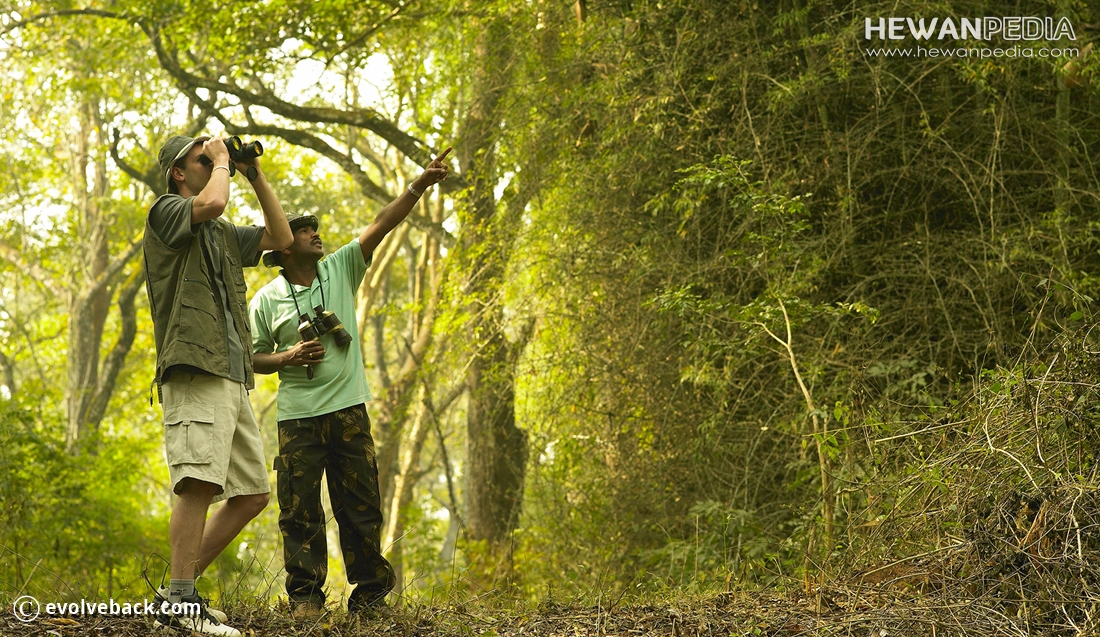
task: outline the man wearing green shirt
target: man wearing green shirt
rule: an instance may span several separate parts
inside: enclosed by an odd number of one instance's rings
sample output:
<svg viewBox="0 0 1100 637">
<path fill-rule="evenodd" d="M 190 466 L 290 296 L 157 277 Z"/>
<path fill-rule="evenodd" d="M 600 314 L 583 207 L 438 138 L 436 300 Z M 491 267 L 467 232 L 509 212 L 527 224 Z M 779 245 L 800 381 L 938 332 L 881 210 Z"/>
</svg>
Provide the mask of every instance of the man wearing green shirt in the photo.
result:
<svg viewBox="0 0 1100 637">
<path fill-rule="evenodd" d="M 275 460 L 280 529 L 283 537 L 287 592 L 296 615 L 308 616 L 320 610 L 326 601 L 323 588 L 327 575 L 327 546 L 320 490 L 322 472 L 326 473 L 349 583 L 357 585 L 347 601 L 350 613 L 384 606 L 384 599 L 396 582 L 393 569 L 381 553 L 380 536 L 382 521 L 375 454 L 365 403 L 371 399 L 364 372 L 356 323 L 356 293 L 371 262 L 374 249 L 406 217 L 425 189 L 447 177 L 446 150 L 396 199 L 386 206 L 360 236 L 325 257 L 317 217 L 300 213 L 287 215 L 295 239 L 289 248 L 264 254 L 264 264 L 282 268 L 279 276 L 260 290 L 250 303 L 255 373 L 278 373 L 280 380 L 277 401 L 279 453 Z M 323 334 L 318 339 L 302 341 L 299 331 L 302 316 L 314 317 L 317 305 L 336 315 L 352 340 L 339 346 L 334 334 Z"/>
</svg>

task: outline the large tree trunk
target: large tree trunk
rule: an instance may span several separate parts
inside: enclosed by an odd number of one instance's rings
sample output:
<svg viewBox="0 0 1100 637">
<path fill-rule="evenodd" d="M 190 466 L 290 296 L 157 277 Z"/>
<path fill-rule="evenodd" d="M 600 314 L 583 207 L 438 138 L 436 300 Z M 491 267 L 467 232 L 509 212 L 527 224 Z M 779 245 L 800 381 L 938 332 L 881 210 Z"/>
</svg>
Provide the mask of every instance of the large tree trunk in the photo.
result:
<svg viewBox="0 0 1100 637">
<path fill-rule="evenodd" d="M 81 111 L 81 132 L 72 151 L 71 171 L 76 198 L 79 236 L 83 239 L 77 250 L 86 257 L 71 281 L 74 290 L 69 311 L 69 366 L 67 396 L 68 424 L 66 442 L 70 448 L 82 437 L 87 424 L 87 415 L 99 378 L 99 350 L 110 302 L 110 291 L 105 287 L 93 287 L 88 284 L 105 275 L 109 262 L 107 227 L 101 209 L 107 190 L 106 157 L 94 149 L 102 131 L 97 105 L 87 101 Z M 88 173 L 90 164 L 93 168 L 90 184 Z"/>
<path fill-rule="evenodd" d="M 514 61 L 509 28 L 504 19 L 495 19 L 482 30 L 474 54 L 476 65 L 471 93 L 473 97 L 457 149 L 471 189 L 461 245 L 469 259 L 463 259 L 469 303 L 468 346 L 473 350 L 465 379 L 468 392 L 466 493 L 469 540 L 484 544 L 485 574 L 493 581 L 511 574 L 511 533 L 518 526 L 528 445 L 525 433 L 516 426 L 514 407 L 514 363 L 516 346 L 508 344 L 503 331 L 503 311 L 500 298 L 502 280 L 511 249 L 510 209 L 499 214 L 494 190 L 500 177 L 496 159 L 497 135 L 504 117 L 504 100 L 513 72 Z"/>
<path fill-rule="evenodd" d="M 479 353 L 471 363 L 466 380 L 469 391 L 467 425 L 467 514 L 470 539 L 487 543 L 490 572 L 495 578 L 510 574 L 512 563 L 511 534 L 518 525 L 521 508 L 527 453 L 527 435 L 516 426 L 514 407 L 514 350 L 498 329 L 487 341 L 482 341 Z M 500 319 L 499 313 L 494 313 L 493 319 Z"/>
<path fill-rule="evenodd" d="M 66 408 L 67 412 L 66 447 L 72 452 L 90 428 L 96 428 L 105 415 L 109 401 L 136 334 L 136 312 L 134 301 L 144 282 L 144 274 L 140 269 L 131 274 L 119 290 L 120 333 L 115 343 L 104 359 L 100 357 L 106 323 L 114 290 L 112 281 L 138 252 L 141 244 L 135 243 L 124 253 L 112 260 L 110 253 L 110 233 L 115 219 L 105 208 L 109 186 L 106 152 L 108 142 L 99 104 L 89 99 L 81 110 L 81 132 L 72 150 L 71 173 L 77 208 L 77 229 L 82 240 L 76 250 L 85 257 L 78 265 L 70 281 L 68 334 L 68 380 L 66 390 Z"/>
</svg>

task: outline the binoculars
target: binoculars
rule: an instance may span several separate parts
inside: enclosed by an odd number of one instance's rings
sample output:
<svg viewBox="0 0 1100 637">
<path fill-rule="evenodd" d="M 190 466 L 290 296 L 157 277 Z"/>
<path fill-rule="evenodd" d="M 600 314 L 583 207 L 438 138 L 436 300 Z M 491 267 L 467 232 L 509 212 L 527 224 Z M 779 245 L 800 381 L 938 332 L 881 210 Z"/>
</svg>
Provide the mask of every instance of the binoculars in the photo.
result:
<svg viewBox="0 0 1100 637">
<path fill-rule="evenodd" d="M 343 326 L 341 321 L 333 312 L 325 310 L 319 305 L 312 308 L 315 314 L 312 318 L 305 314 L 301 315 L 298 330 L 301 341 L 307 341 L 319 339 L 321 335 L 332 334 L 340 347 L 347 347 L 353 339 Z M 311 381 L 314 376 L 312 365 L 307 365 L 307 376 Z"/>
<path fill-rule="evenodd" d="M 237 136 L 232 136 L 225 140 L 226 145 L 230 155 L 231 160 L 235 162 L 254 159 L 262 155 L 264 151 L 262 144 L 258 141 L 252 141 L 246 144 Z"/>
<path fill-rule="evenodd" d="M 258 141 L 252 141 L 246 144 L 242 142 L 239 136 L 232 136 L 223 140 L 229 152 L 231 161 L 229 165 L 230 177 L 234 176 L 236 172 L 235 162 L 244 161 L 254 159 L 262 155 L 264 151 L 262 144 Z M 246 175 L 250 181 L 254 181 L 258 176 L 258 172 L 254 166 L 249 166 L 246 172 Z M 203 154 L 199 160 L 204 164 L 209 164 L 213 162 Z"/>
</svg>

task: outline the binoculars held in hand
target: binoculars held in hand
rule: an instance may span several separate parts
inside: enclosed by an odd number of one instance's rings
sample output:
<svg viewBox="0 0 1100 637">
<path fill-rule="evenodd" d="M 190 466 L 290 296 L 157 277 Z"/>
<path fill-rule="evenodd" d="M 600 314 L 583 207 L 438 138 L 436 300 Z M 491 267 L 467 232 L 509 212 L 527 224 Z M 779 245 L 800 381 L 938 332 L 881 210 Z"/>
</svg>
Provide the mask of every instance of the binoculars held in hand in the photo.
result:
<svg viewBox="0 0 1100 637">
<path fill-rule="evenodd" d="M 313 308 L 315 314 L 312 318 L 305 314 L 301 315 L 298 332 L 302 341 L 318 340 L 321 335 L 332 334 L 338 346 L 347 347 L 353 339 L 343 326 L 341 321 L 333 312 L 325 310 L 320 304 Z M 307 365 L 307 376 L 311 381 L 314 375 L 312 365 Z"/>
<path fill-rule="evenodd" d="M 239 136 L 232 136 L 225 139 L 224 142 L 229 152 L 230 158 L 229 171 L 232 178 L 236 173 L 236 168 L 235 163 L 254 159 L 262 155 L 264 151 L 262 144 L 258 141 L 251 141 L 246 144 L 242 142 Z M 246 175 L 250 181 L 254 181 L 258 176 L 258 172 L 255 166 L 247 166 Z M 213 162 L 204 155 L 200 159 L 201 163 L 208 164 Z"/>
</svg>

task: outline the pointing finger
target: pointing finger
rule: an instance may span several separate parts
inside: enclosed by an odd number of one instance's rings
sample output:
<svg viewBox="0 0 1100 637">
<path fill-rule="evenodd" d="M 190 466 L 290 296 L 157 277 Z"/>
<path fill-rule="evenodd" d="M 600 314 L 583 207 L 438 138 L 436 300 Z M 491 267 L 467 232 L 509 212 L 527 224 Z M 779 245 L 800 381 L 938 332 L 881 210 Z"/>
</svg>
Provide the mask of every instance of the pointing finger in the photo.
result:
<svg viewBox="0 0 1100 637">
<path fill-rule="evenodd" d="M 441 162 L 451 151 L 453 147 L 448 147 L 437 157 L 432 161 L 437 162 Z"/>
</svg>

